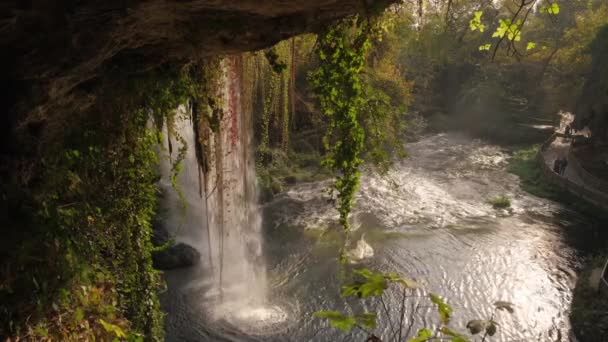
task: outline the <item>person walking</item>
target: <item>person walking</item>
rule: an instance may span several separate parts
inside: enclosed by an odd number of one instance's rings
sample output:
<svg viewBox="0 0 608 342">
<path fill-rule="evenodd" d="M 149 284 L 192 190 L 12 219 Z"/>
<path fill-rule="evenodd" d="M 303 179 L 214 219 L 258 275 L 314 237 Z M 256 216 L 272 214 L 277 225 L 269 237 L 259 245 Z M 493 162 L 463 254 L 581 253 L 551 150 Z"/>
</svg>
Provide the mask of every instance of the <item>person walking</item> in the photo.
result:
<svg viewBox="0 0 608 342">
<path fill-rule="evenodd" d="M 560 174 L 561 168 L 561 160 L 560 158 L 556 158 L 554 161 L 553 167 L 553 171 L 558 174 Z"/>
</svg>

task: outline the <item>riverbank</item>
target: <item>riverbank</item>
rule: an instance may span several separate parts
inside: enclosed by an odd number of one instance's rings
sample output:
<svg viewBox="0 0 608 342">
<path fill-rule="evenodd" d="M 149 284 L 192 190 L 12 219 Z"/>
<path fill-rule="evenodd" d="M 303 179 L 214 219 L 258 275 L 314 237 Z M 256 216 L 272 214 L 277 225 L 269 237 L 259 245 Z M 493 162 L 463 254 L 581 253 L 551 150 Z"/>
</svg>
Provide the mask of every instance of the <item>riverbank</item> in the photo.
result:
<svg viewBox="0 0 608 342">
<path fill-rule="evenodd" d="M 608 298 L 605 292 L 601 294 L 595 283 L 597 279 L 593 279 L 593 272 L 597 270 L 602 270 L 608 257 L 608 253 L 602 253 L 591 258 L 584 269 L 580 274 L 574 292 L 570 317 L 573 331 L 576 337 L 582 342 L 604 342 L 608 333 Z"/>
</svg>

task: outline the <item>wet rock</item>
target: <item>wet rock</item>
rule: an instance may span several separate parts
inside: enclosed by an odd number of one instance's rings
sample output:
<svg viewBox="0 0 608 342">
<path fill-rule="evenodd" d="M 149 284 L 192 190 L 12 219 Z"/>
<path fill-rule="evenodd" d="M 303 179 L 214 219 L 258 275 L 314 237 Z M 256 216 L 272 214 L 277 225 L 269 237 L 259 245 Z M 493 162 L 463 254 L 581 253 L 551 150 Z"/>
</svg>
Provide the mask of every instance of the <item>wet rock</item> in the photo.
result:
<svg viewBox="0 0 608 342">
<path fill-rule="evenodd" d="M 196 264 L 200 259 L 200 253 L 193 247 L 183 243 L 179 243 L 169 247 L 153 254 L 153 266 L 157 269 L 168 270 L 192 266 Z"/>
</svg>

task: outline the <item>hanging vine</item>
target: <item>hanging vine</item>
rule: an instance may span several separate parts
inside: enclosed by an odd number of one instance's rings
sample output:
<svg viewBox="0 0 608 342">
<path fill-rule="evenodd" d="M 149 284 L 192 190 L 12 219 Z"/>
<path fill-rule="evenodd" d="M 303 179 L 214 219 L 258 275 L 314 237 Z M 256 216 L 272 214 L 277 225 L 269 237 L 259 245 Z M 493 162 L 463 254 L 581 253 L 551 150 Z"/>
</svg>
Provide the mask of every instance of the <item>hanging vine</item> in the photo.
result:
<svg viewBox="0 0 608 342">
<path fill-rule="evenodd" d="M 281 91 L 281 99 L 282 109 L 281 107 L 282 115 L 282 123 L 281 146 L 283 152 L 287 153 L 289 145 L 289 124 L 290 120 L 289 113 L 289 101 L 290 73 L 284 72 L 281 75 L 282 84 Z"/>
<path fill-rule="evenodd" d="M 341 224 L 348 233 L 350 228 L 348 218 L 360 180 L 359 167 L 363 161 L 360 157 L 364 144 L 364 131 L 359 122 L 359 114 L 363 103 L 361 79 L 359 75 L 365 64 L 365 56 L 371 45 L 370 35 L 373 24 L 359 16 L 336 23 L 318 36 L 316 54 L 320 61 L 318 68 L 309 74 L 309 81 L 320 101 L 321 107 L 324 112 L 330 119 L 330 124 L 326 135 L 323 140 L 327 155 L 324 164 L 338 174 L 335 184 L 335 188 L 338 193 L 338 208 Z"/>
<path fill-rule="evenodd" d="M 238 98 L 235 85 L 231 83 L 238 82 L 237 70 L 240 66 L 238 58 L 234 57 L 226 60 L 227 66 L 227 75 L 228 77 L 226 82 L 229 82 L 228 101 L 228 112 L 230 120 L 230 138 L 233 149 L 237 144 L 239 138 L 238 135 L 238 129 L 239 121 L 237 108 L 238 104 Z"/>
</svg>

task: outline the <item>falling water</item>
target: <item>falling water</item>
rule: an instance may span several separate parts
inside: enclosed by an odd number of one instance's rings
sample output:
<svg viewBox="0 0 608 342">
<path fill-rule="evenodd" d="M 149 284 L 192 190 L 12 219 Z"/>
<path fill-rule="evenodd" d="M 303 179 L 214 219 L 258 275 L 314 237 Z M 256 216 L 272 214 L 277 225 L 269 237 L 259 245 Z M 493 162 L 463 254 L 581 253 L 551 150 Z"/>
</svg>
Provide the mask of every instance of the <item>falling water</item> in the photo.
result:
<svg viewBox="0 0 608 342">
<path fill-rule="evenodd" d="M 200 305 L 205 308 L 212 320 L 227 321 L 236 326 L 257 328 L 263 326 L 263 322 L 280 321 L 284 315 L 278 307 L 270 305 L 267 301 L 266 269 L 261 228 L 261 213 L 257 203 L 255 164 L 252 147 L 253 139 L 252 113 L 243 111 L 240 87 L 241 79 L 239 58 L 233 58 L 222 61 L 223 70 L 218 95 L 222 100 L 223 113 L 218 132 L 213 132 L 207 127 L 195 123 L 196 112 L 206 110 L 190 106 L 180 106 L 172 132 L 166 130 L 163 157 L 161 188 L 163 192 L 163 225 L 174 234 L 176 241 L 191 245 L 199 251 L 202 259 L 197 266 L 202 276 L 195 279 L 189 286 L 205 289 Z M 187 147 L 182 164 L 183 168 L 177 178 L 177 190 L 172 188 L 170 179 L 171 167 L 169 160 L 175 161 L 185 143 Z M 197 159 L 197 150 L 202 151 Z"/>
</svg>

